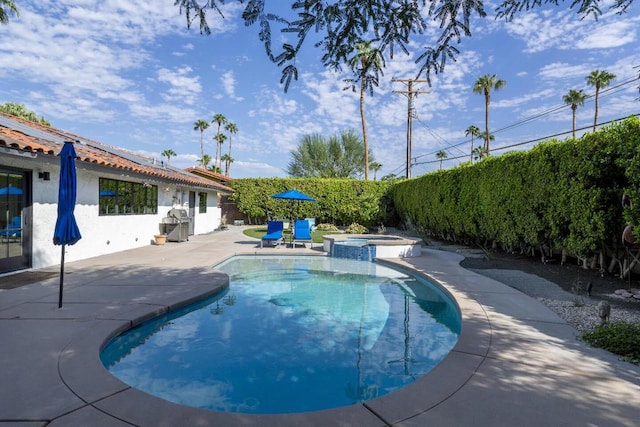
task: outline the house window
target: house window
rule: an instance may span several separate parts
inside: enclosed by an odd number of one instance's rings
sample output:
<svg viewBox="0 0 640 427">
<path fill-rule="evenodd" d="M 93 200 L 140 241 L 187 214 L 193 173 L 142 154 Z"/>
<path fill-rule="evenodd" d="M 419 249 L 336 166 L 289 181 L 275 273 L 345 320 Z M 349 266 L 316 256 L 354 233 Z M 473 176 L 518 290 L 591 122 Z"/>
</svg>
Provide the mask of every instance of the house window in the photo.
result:
<svg viewBox="0 0 640 427">
<path fill-rule="evenodd" d="M 207 198 L 208 194 L 204 192 L 200 192 L 202 193 L 199 193 L 199 213 L 206 213 L 207 211 Z"/>
<path fill-rule="evenodd" d="M 146 184 L 102 178 L 99 179 L 99 215 L 122 215 L 157 214 L 157 208 L 158 190 L 156 185 Z"/>
</svg>

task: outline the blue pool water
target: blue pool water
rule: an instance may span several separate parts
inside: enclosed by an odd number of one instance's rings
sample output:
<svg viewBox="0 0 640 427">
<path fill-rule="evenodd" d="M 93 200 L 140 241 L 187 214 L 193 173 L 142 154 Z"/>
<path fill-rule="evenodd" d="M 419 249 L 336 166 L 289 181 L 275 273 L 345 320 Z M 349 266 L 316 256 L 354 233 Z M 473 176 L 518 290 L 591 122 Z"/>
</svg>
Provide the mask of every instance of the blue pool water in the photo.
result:
<svg viewBox="0 0 640 427">
<path fill-rule="evenodd" d="M 205 301 L 145 323 L 112 340 L 101 354 L 102 362 L 112 374 L 131 386 L 176 403 L 214 410 L 247 413 L 286 413 L 312 411 L 347 405 L 385 395 L 418 379 L 444 358 L 456 343 L 460 328 L 460 313 L 448 296 L 436 286 L 423 279 L 374 263 L 318 256 L 237 256 L 215 267 L 231 276 L 229 290 Z"/>
</svg>

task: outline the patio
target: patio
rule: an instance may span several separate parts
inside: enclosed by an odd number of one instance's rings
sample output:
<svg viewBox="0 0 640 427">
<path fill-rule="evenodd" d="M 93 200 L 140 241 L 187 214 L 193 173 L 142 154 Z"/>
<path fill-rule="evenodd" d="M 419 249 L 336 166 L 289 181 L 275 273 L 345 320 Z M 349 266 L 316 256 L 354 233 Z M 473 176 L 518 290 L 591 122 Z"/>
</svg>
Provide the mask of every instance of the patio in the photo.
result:
<svg viewBox="0 0 640 427">
<path fill-rule="evenodd" d="M 213 264 L 235 254 L 296 253 L 322 254 L 318 249 L 260 248 L 260 241 L 243 236 L 241 227 L 231 227 L 226 231 L 190 237 L 188 242 L 147 247 L 65 264 L 64 306 L 58 310 L 58 277 L 0 292 L 0 335 L 4 349 L 0 354 L 0 425 L 23 426 L 176 426 L 180 425 L 269 426 L 479 426 L 537 426 L 541 425 L 592 426 L 635 426 L 640 418 L 640 367 L 619 361 L 610 353 L 589 347 L 577 339 L 577 332 L 541 303 L 501 283 L 459 267 L 460 254 L 424 248 L 420 257 L 388 261 L 417 270 L 437 280 L 455 297 L 463 313 L 462 333 L 456 346 L 446 359 L 425 377 L 395 393 L 360 404 L 325 411 L 283 415 L 250 415 L 221 413 L 180 406 L 137 391 L 113 377 L 100 365 L 99 348 L 112 336 L 147 319 L 212 294 L 228 284 L 225 276 L 210 269 Z"/>
</svg>

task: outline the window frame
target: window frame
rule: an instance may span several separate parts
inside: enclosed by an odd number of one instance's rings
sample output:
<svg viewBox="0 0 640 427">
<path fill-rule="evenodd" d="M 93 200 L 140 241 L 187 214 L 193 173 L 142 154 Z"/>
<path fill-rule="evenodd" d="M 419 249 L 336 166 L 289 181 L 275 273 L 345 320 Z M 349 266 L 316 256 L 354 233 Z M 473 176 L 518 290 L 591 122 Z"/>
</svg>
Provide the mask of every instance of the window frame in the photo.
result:
<svg viewBox="0 0 640 427">
<path fill-rule="evenodd" d="M 208 194 L 209 193 L 204 192 L 200 192 L 199 195 L 199 213 L 205 213 L 207 212 Z"/>
<path fill-rule="evenodd" d="M 120 180 L 108 178 L 99 178 L 98 195 L 99 200 L 98 205 L 99 216 L 138 215 L 150 215 L 157 214 L 158 210 L 158 186 L 147 183 Z"/>
</svg>

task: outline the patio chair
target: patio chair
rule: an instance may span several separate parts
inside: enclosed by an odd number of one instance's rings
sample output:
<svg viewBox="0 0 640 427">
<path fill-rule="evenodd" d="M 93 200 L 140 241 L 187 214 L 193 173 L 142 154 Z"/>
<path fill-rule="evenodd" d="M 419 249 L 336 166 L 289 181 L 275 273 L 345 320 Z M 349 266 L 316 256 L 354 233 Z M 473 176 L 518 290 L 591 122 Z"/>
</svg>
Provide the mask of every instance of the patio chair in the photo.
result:
<svg viewBox="0 0 640 427">
<path fill-rule="evenodd" d="M 284 243 L 284 238 L 283 233 L 284 229 L 284 225 L 283 221 L 268 221 L 267 226 L 267 233 L 261 238 L 261 242 L 260 247 L 262 248 L 265 242 L 267 242 L 273 245 L 277 246 L 281 243 Z"/>
<path fill-rule="evenodd" d="M 306 219 L 309 223 L 311 233 L 312 232 L 314 231 L 316 227 L 315 218 L 305 218 L 305 221 Z"/>
<path fill-rule="evenodd" d="M 295 220 L 293 232 L 292 247 L 294 247 L 298 243 L 305 245 L 307 243 L 312 243 L 312 239 L 310 231 L 310 225 L 308 220 Z"/>
<path fill-rule="evenodd" d="M 22 225 L 21 220 L 22 222 L 21 216 L 14 216 L 10 224 L 8 224 L 6 228 L 0 230 L 0 236 L 5 240 L 13 239 L 17 239 L 21 237 Z"/>
</svg>

